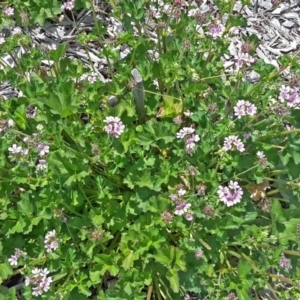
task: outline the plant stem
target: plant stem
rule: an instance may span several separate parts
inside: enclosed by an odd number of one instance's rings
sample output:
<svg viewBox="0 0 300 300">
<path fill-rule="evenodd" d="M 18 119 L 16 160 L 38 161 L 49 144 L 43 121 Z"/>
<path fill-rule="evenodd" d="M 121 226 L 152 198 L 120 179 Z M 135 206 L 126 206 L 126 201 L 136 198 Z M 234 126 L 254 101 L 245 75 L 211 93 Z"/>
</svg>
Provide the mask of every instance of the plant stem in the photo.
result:
<svg viewBox="0 0 300 300">
<path fill-rule="evenodd" d="M 65 223 L 66 226 L 70 236 L 72 239 L 74 244 L 77 249 L 78 252 L 80 250 L 71 232 L 67 223 Z"/>
<path fill-rule="evenodd" d="M 151 300 L 152 293 L 153 289 L 153 285 L 149 285 L 148 288 L 147 296 L 146 300 Z"/>
<path fill-rule="evenodd" d="M 263 136 L 258 138 L 258 140 L 265 139 L 272 137 L 284 136 L 285 135 L 296 133 L 300 133 L 300 129 L 295 129 L 291 130 L 285 131 L 279 133 L 271 134 Z"/>
<path fill-rule="evenodd" d="M 239 177 L 239 176 L 244 174 L 258 167 L 259 165 L 258 164 L 254 166 L 238 174 L 234 175 L 235 176 L 230 179 L 234 179 L 233 178 L 235 179 Z"/>
<path fill-rule="evenodd" d="M 115 236 L 108 249 L 107 250 L 108 255 L 111 251 L 112 250 L 114 249 L 117 244 L 120 237 L 121 233 L 118 231 Z"/>
<path fill-rule="evenodd" d="M 93 207 L 90 201 L 82 189 L 81 185 L 80 184 L 78 185 L 81 192 L 84 197 L 90 206 L 92 210 L 93 208 Z"/>
</svg>

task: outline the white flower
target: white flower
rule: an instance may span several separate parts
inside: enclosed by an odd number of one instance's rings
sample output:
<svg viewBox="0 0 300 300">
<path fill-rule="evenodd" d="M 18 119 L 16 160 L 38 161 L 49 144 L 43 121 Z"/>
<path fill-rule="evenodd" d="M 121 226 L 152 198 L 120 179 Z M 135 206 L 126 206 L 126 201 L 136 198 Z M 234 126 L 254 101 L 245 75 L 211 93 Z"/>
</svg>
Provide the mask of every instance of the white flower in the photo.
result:
<svg viewBox="0 0 300 300">
<path fill-rule="evenodd" d="M 186 194 L 186 190 L 185 190 L 181 188 L 181 189 L 178 190 L 178 195 L 181 196 L 182 196 Z"/>
<path fill-rule="evenodd" d="M 9 152 L 13 153 L 11 154 L 16 154 L 21 152 L 22 151 L 22 147 L 20 146 L 15 145 L 17 144 L 13 144 L 12 146 L 8 148 Z"/>
<path fill-rule="evenodd" d="M 8 127 L 11 127 L 9 128 L 14 127 L 14 123 L 15 124 L 13 120 L 11 119 L 9 119 L 8 122 Z"/>
</svg>

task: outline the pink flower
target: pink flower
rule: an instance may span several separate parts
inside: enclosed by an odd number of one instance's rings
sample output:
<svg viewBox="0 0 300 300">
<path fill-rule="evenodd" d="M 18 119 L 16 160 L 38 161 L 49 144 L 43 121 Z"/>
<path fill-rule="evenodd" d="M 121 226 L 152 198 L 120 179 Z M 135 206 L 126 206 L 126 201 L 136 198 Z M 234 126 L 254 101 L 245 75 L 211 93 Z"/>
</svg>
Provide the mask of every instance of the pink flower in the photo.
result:
<svg viewBox="0 0 300 300">
<path fill-rule="evenodd" d="M 237 68 L 238 69 L 242 68 L 244 65 L 249 66 L 257 61 L 257 60 L 248 53 L 246 53 L 242 52 L 235 56 L 234 59 L 236 61 L 235 64 Z"/>
<path fill-rule="evenodd" d="M 286 102 L 287 106 L 294 108 L 300 108 L 300 97 L 297 88 L 290 88 L 292 87 L 282 85 L 280 89 L 279 100 L 282 102 Z"/>
<path fill-rule="evenodd" d="M 46 160 L 41 159 L 40 161 L 39 159 L 39 162 L 36 167 L 38 171 L 39 170 L 43 170 L 47 168 Z"/>
<path fill-rule="evenodd" d="M 256 114 L 257 108 L 254 104 L 252 104 L 248 101 L 243 100 L 239 100 L 235 106 L 234 109 L 235 114 L 238 118 L 239 119 L 243 116 L 247 115 L 252 116 Z"/>
<path fill-rule="evenodd" d="M 186 202 L 187 201 L 181 201 L 181 203 L 176 206 L 174 214 L 177 215 L 181 216 L 182 215 L 188 211 L 191 206 L 191 204 Z"/>
<path fill-rule="evenodd" d="M 6 16 L 13 16 L 14 14 L 14 8 L 10 7 L 8 7 L 3 10 L 5 11 L 3 11 Z"/>
<path fill-rule="evenodd" d="M 17 266 L 18 264 L 18 257 L 16 255 L 12 255 L 8 260 L 11 266 Z"/>
<path fill-rule="evenodd" d="M 195 218 L 194 217 L 193 213 L 189 213 L 185 215 L 185 217 L 187 221 L 191 221 Z"/>
<path fill-rule="evenodd" d="M 197 250 L 196 249 L 195 254 L 196 259 L 200 259 L 203 258 L 204 254 L 203 250 Z"/>
<path fill-rule="evenodd" d="M 282 252 L 281 258 L 279 263 L 280 267 L 285 269 L 287 269 L 285 270 L 292 269 L 291 260 L 286 258 L 284 254 Z"/>
<path fill-rule="evenodd" d="M 32 295 L 34 296 L 38 296 L 42 294 L 43 292 L 47 292 L 50 288 L 50 285 L 52 281 L 52 278 L 46 276 L 49 274 L 49 270 L 47 268 L 43 269 L 36 268 L 32 270 L 32 276 L 28 277 L 25 278 L 25 285 L 27 286 L 30 284 L 34 286 L 32 289 Z"/>
<path fill-rule="evenodd" d="M 49 153 L 49 148 L 50 150 L 49 146 L 45 145 L 42 143 L 37 146 L 39 147 L 37 147 L 40 152 L 39 154 L 40 156 L 44 156 L 45 154 Z"/>
<path fill-rule="evenodd" d="M 252 133 L 243 133 L 243 137 L 246 139 L 250 138 L 252 135 Z"/>
<path fill-rule="evenodd" d="M 14 255 L 11 256 L 8 260 L 11 266 L 16 266 L 18 265 L 18 261 L 19 257 L 24 256 L 28 255 L 26 254 L 28 253 L 24 252 L 17 248 L 15 248 L 15 252 Z"/>
<path fill-rule="evenodd" d="M 151 16 L 156 19 L 158 19 L 162 17 L 162 16 L 158 10 L 157 9 L 157 8 L 151 5 L 150 4 L 149 10 L 150 16 Z"/>
<path fill-rule="evenodd" d="M 224 150 L 227 151 L 231 150 L 236 149 L 241 152 L 244 152 L 245 150 L 244 145 L 240 139 L 236 136 L 232 135 L 230 136 L 225 138 L 224 144 L 223 147 Z"/>
<path fill-rule="evenodd" d="M 120 118 L 119 117 L 115 117 L 109 116 L 105 118 L 104 122 L 108 124 L 104 127 L 104 130 L 109 134 L 117 138 L 124 132 L 125 127 Z"/>
<path fill-rule="evenodd" d="M 266 167 L 268 164 L 267 158 L 264 153 L 263 151 L 259 151 L 257 152 L 257 156 L 259 159 L 259 164 L 264 167 Z"/>
<path fill-rule="evenodd" d="M 195 129 L 191 127 L 185 127 L 183 128 L 178 132 L 176 136 L 177 136 L 177 138 L 183 139 L 187 136 L 192 135 L 194 133 Z"/>
<path fill-rule="evenodd" d="M 44 242 L 45 246 L 47 252 L 52 252 L 52 251 L 57 249 L 58 247 L 58 240 L 55 229 L 54 231 L 53 229 L 52 231 L 50 231 L 46 234 Z"/>
<path fill-rule="evenodd" d="M 75 2 L 74 0 L 70 0 L 65 2 L 64 2 L 62 6 L 61 5 L 61 9 L 72 10 L 74 7 Z"/>
<path fill-rule="evenodd" d="M 242 198 L 243 192 L 242 188 L 239 186 L 237 182 L 230 181 L 228 186 L 227 187 L 219 186 L 218 193 L 220 201 L 224 203 L 229 207 L 240 202 Z"/>
<path fill-rule="evenodd" d="M 211 26 L 209 29 L 209 30 L 208 34 L 212 36 L 214 39 L 222 37 L 222 35 L 225 29 L 225 26 L 218 20 L 216 24 Z"/>
<path fill-rule="evenodd" d="M 185 144 L 186 144 L 185 147 L 186 152 L 191 155 L 195 150 L 196 144 L 200 139 L 199 135 L 195 134 L 194 135 L 195 129 L 191 127 L 184 127 L 176 134 L 177 138 L 184 140 Z"/>
<path fill-rule="evenodd" d="M 20 27 L 15 27 L 12 31 L 12 35 L 17 35 L 22 34 L 22 31 Z"/>
</svg>

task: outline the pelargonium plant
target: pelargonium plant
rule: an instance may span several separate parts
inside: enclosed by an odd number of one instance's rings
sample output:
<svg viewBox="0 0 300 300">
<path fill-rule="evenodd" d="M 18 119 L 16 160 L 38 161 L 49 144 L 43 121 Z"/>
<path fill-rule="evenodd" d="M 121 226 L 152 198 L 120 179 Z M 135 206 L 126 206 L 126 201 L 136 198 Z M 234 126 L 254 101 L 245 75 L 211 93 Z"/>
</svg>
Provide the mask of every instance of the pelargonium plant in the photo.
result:
<svg viewBox="0 0 300 300">
<path fill-rule="evenodd" d="M 232 14 L 235 1 L 145 1 L 108 1 L 106 14 L 96 1 L 37 1 L 8 1 L 2 4 L 0 27 L 11 28 L 11 34 L 0 35 L 0 81 L 10 88 L 10 94 L 0 91 L 1 176 L 0 212 L 0 298 L 7 299 L 181 299 L 193 295 L 199 299 L 298 299 L 300 292 L 300 196 L 299 173 L 300 129 L 299 54 L 281 56 L 279 69 L 256 56 L 257 37 L 243 35 L 241 28 L 248 23 L 241 13 L 250 2 L 242 1 L 238 14 Z M 47 25 L 67 20 L 74 26 L 68 37 L 42 44 L 31 35 L 36 24 L 43 26 L 47 20 Z M 228 50 L 233 38 L 241 44 L 240 51 L 233 55 Z M 119 29 L 114 33 L 104 20 L 109 14 Z M 92 27 L 82 27 L 84 16 L 93 21 Z M 247 75 L 254 72 L 259 80 L 249 82 Z"/>
</svg>

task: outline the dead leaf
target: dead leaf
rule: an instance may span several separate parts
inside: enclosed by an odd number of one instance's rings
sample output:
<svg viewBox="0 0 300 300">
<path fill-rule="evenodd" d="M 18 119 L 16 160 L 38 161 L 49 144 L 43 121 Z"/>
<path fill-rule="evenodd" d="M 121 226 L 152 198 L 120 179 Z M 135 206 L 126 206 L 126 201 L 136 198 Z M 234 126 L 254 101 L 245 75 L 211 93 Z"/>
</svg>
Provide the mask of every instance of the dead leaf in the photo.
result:
<svg viewBox="0 0 300 300">
<path fill-rule="evenodd" d="M 262 183 L 257 185 L 258 184 L 251 183 L 246 186 L 246 188 L 249 192 L 251 194 L 251 198 L 255 201 L 260 201 L 258 200 L 265 199 L 266 197 L 266 190 L 269 186 L 269 182 L 266 180 L 265 179 Z"/>
</svg>

